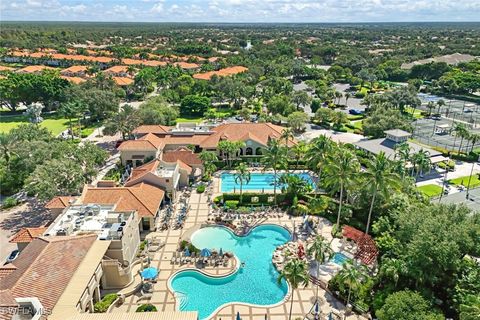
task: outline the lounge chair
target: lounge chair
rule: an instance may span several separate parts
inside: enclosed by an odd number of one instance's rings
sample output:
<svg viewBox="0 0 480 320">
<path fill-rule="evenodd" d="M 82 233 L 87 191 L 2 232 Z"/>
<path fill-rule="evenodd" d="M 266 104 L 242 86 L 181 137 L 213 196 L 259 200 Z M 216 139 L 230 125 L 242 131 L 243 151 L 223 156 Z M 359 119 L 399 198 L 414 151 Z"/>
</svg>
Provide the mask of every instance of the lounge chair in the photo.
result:
<svg viewBox="0 0 480 320">
<path fill-rule="evenodd" d="M 174 252 L 171 260 L 171 264 L 175 264 L 176 258 L 176 252 Z"/>
</svg>

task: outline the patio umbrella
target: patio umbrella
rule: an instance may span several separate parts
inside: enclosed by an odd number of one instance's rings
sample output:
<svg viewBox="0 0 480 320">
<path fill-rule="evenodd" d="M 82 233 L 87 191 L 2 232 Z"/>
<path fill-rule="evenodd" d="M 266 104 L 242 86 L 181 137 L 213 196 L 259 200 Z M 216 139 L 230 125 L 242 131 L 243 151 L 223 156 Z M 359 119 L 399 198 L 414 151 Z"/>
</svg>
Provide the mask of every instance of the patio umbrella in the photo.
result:
<svg viewBox="0 0 480 320">
<path fill-rule="evenodd" d="M 223 257 L 223 249 L 221 248 L 220 247 L 219 256 Z"/>
<path fill-rule="evenodd" d="M 209 249 L 205 248 L 201 250 L 201 256 L 203 257 L 207 257 L 211 256 L 211 251 Z"/>
<path fill-rule="evenodd" d="M 241 313 L 237 312 L 236 320 L 241 320 L 240 314 Z"/>
<path fill-rule="evenodd" d="M 141 273 L 141 274 L 144 279 L 153 279 L 158 275 L 158 271 L 157 269 L 153 267 L 151 267 L 144 269 Z"/>
<path fill-rule="evenodd" d="M 187 246 L 184 251 L 184 255 L 187 257 L 189 257 L 191 254 Z"/>
</svg>

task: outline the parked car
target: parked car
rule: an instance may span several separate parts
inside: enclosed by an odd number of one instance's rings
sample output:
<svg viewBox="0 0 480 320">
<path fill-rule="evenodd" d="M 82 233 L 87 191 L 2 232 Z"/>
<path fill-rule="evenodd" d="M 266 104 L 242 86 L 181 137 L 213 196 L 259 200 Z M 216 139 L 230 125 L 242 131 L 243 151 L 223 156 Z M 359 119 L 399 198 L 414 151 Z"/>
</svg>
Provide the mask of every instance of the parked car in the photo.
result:
<svg viewBox="0 0 480 320">
<path fill-rule="evenodd" d="M 20 250 L 16 250 L 12 251 L 10 255 L 8 257 L 6 261 L 8 263 L 10 263 L 14 261 L 18 256 L 20 252 L 18 251 Z"/>
<path fill-rule="evenodd" d="M 235 119 L 239 121 L 243 121 L 245 119 L 241 116 L 235 116 Z"/>
<path fill-rule="evenodd" d="M 349 114 L 354 115 L 362 115 L 364 112 L 362 110 L 354 109 L 350 109 L 349 112 Z"/>
</svg>

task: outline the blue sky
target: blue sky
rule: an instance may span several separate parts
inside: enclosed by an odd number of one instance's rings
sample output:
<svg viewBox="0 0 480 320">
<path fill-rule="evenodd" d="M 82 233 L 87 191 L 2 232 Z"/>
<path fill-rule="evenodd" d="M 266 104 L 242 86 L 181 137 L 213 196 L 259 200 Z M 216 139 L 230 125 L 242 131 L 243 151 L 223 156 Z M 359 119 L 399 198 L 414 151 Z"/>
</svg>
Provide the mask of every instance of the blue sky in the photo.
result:
<svg viewBox="0 0 480 320">
<path fill-rule="evenodd" d="M 0 20 L 96 21 L 167 22 L 371 22 L 434 21 L 480 21 L 480 0 L 416 0 L 262 0 L 182 0 L 178 1 L 162 0 L 6 0 L 0 0 Z"/>
</svg>

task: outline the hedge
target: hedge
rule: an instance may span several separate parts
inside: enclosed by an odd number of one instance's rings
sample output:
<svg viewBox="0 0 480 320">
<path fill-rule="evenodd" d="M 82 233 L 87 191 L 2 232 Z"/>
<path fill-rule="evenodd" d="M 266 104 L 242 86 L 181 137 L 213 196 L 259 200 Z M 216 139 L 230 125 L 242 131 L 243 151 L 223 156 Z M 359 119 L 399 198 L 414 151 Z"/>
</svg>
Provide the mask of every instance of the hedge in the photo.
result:
<svg viewBox="0 0 480 320">
<path fill-rule="evenodd" d="M 154 305 L 150 304 L 141 304 L 136 310 L 136 312 L 156 312 L 157 310 L 157 309 Z"/>
<path fill-rule="evenodd" d="M 268 198 L 274 196 L 274 194 L 270 193 L 243 193 L 242 198 L 242 204 L 249 204 L 255 205 L 255 204 L 259 205 L 264 204 L 271 204 L 273 203 L 268 202 Z M 239 202 L 240 198 L 240 194 L 229 193 L 225 193 L 224 195 L 223 193 L 223 200 L 227 203 L 228 201 L 232 201 L 232 200 Z M 277 199 L 277 203 L 279 203 L 284 202 L 288 195 L 280 193 L 276 195 Z M 252 197 L 257 197 L 259 198 L 258 202 L 252 202 Z"/>
<path fill-rule="evenodd" d="M 111 293 L 106 295 L 102 298 L 102 300 L 94 304 L 94 312 L 97 313 L 105 313 L 113 302 L 117 299 L 117 294 L 115 293 Z"/>
<path fill-rule="evenodd" d="M 2 203 L 2 206 L 0 206 L 4 209 L 7 209 L 15 206 L 19 204 L 18 200 L 12 197 L 6 197 Z"/>
<path fill-rule="evenodd" d="M 201 184 L 203 185 L 196 186 L 198 187 L 196 189 L 197 193 L 201 193 L 205 192 L 205 187 L 206 189 L 205 185 Z"/>
</svg>

